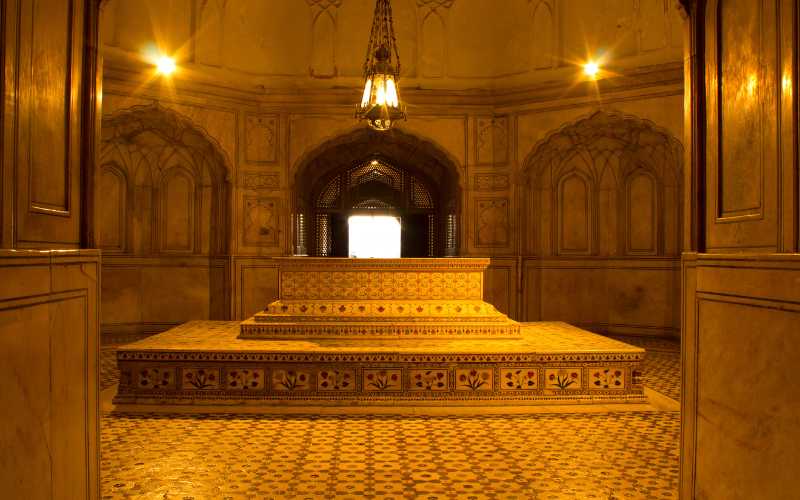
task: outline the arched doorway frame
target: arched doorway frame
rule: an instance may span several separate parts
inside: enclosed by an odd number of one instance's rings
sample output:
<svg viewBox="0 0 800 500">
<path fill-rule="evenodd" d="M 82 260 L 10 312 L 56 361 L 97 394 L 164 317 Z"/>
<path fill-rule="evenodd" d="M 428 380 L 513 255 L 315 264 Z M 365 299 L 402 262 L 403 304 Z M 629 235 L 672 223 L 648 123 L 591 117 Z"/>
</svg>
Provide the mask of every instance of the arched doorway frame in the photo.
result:
<svg viewBox="0 0 800 500">
<path fill-rule="evenodd" d="M 456 228 L 454 247 L 448 255 L 458 255 L 464 247 L 465 174 L 459 161 L 431 139 L 421 137 L 405 130 L 396 129 L 379 133 L 366 127 L 359 127 L 352 130 L 327 139 L 305 153 L 292 165 L 289 177 L 292 218 L 292 238 L 295 254 L 305 254 L 309 235 L 298 221 L 308 217 L 313 202 L 310 198 L 313 190 L 307 189 L 313 179 L 328 178 L 369 159 L 378 157 L 396 167 L 428 179 L 437 185 L 442 199 L 447 200 L 446 212 L 453 215 Z"/>
</svg>

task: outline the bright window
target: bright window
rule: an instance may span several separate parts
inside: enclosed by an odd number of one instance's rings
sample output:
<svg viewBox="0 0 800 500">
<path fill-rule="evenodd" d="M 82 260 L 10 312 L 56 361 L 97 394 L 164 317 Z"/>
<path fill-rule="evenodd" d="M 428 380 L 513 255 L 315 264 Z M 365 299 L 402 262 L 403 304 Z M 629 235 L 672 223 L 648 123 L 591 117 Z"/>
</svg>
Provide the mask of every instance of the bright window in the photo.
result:
<svg viewBox="0 0 800 500">
<path fill-rule="evenodd" d="M 399 217 L 388 216 L 352 215 L 348 220 L 349 244 L 349 256 L 357 258 L 399 258 L 401 254 L 401 226 Z"/>
</svg>

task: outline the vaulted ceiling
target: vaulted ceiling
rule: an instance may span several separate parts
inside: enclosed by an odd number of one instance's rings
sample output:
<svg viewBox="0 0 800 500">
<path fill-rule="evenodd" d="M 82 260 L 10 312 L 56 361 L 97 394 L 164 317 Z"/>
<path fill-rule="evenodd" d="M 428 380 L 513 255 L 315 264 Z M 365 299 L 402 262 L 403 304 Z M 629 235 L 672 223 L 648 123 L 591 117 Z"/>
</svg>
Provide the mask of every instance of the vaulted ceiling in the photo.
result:
<svg viewBox="0 0 800 500">
<path fill-rule="evenodd" d="M 680 63 L 682 56 L 682 22 L 676 0 L 393 0 L 394 16 L 402 65 L 403 86 L 452 89 L 507 88 L 574 78 L 576 66 L 590 58 L 605 58 L 608 69 L 621 72 L 634 68 Z M 359 82 L 374 4 L 374 0 L 110 0 L 104 4 L 102 34 L 106 64 L 121 66 L 139 64 L 147 50 L 157 49 L 177 56 L 179 63 L 205 78 L 233 83 L 244 87 L 311 88 L 351 87 Z"/>
</svg>

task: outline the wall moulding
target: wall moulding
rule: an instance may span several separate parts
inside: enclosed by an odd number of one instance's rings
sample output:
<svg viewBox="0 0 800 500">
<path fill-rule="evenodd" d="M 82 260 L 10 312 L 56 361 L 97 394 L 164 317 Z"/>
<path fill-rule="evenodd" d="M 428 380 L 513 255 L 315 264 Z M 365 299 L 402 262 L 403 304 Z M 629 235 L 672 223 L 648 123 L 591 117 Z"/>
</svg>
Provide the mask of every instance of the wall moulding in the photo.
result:
<svg viewBox="0 0 800 500">
<path fill-rule="evenodd" d="M 508 174 L 475 174 L 473 178 L 473 190 L 477 192 L 507 191 L 510 187 L 510 178 Z"/>
<path fill-rule="evenodd" d="M 249 190 L 260 190 L 275 191 L 280 190 L 280 173 L 258 173 L 246 172 L 241 175 L 241 188 Z"/>
<path fill-rule="evenodd" d="M 402 97 L 412 106 L 425 106 L 430 109 L 442 108 L 444 113 L 475 113 L 473 106 L 497 106 L 497 113 L 507 113 L 506 107 L 518 107 L 532 104 L 562 101 L 566 99 L 583 99 L 596 103 L 598 89 L 604 97 L 620 93 L 648 94 L 670 92 L 674 95 L 683 93 L 683 66 L 681 62 L 672 62 L 636 68 L 620 68 L 618 76 L 595 82 L 583 82 L 565 88 L 563 81 L 574 79 L 574 69 L 558 70 L 564 73 L 554 82 L 530 83 L 504 88 L 497 87 L 496 82 L 469 80 L 469 88 L 444 88 L 433 79 L 425 86 L 414 78 L 404 78 L 401 85 Z M 353 91 L 363 85 L 361 78 L 337 78 L 337 88 L 331 88 L 331 81 L 327 79 L 312 79 L 306 88 L 300 89 L 277 82 L 254 83 L 251 77 L 237 80 L 247 82 L 240 84 L 230 83 L 238 79 L 201 76 L 189 80 L 177 74 L 172 81 L 179 95 L 195 95 L 204 101 L 210 96 L 251 108 L 254 103 L 277 106 L 286 111 L 301 112 L 322 106 L 327 108 L 340 106 L 342 114 L 352 115 Z M 141 75 L 147 71 L 146 65 L 133 64 L 124 59 L 119 60 L 107 59 L 104 68 L 104 91 L 129 95 L 146 95 L 157 99 L 162 93 L 157 83 L 144 81 Z"/>
</svg>

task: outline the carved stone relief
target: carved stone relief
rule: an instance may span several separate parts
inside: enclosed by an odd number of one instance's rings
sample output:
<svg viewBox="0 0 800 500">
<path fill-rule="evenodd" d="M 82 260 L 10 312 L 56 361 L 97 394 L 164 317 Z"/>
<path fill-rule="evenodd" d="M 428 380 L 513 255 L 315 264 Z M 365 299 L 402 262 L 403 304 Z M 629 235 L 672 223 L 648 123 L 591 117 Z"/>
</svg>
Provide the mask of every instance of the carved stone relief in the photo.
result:
<svg viewBox="0 0 800 500">
<path fill-rule="evenodd" d="M 475 199 L 475 246 L 497 248 L 507 247 L 509 243 L 509 222 L 510 218 L 509 201 L 505 198 Z"/>
<path fill-rule="evenodd" d="M 436 78 L 445 76 L 446 50 L 446 45 L 447 37 L 444 19 L 436 11 L 432 11 L 423 19 L 421 33 L 422 35 L 420 57 L 420 71 L 424 77 Z"/>
<path fill-rule="evenodd" d="M 331 7 L 337 8 L 341 6 L 343 0 L 305 0 L 310 7 L 325 10 Z"/>
<path fill-rule="evenodd" d="M 549 255 L 676 255 L 679 251 L 679 226 L 682 147 L 676 139 L 646 120 L 600 111 L 589 117 L 551 133 L 526 160 L 527 218 L 534 222 L 525 226 L 532 231 L 524 236 L 530 252 Z"/>
<path fill-rule="evenodd" d="M 198 9 L 197 24 L 194 28 L 195 46 L 195 57 L 199 63 L 214 66 L 222 66 L 224 61 L 222 54 L 223 52 L 222 41 L 224 30 L 223 21 L 228 0 L 198 0 Z"/>
<path fill-rule="evenodd" d="M 247 162 L 254 163 L 268 163 L 275 162 L 277 157 L 278 117 L 273 115 L 258 116 L 252 115 L 247 115 L 245 122 L 245 158 Z"/>
<path fill-rule="evenodd" d="M 416 2 L 418 7 L 428 9 L 432 11 L 440 9 L 449 9 L 455 2 L 455 0 L 417 0 Z"/>
<path fill-rule="evenodd" d="M 244 189 L 257 190 L 280 190 L 280 174 L 276 173 L 269 173 L 265 174 L 261 173 L 245 173 L 243 176 L 242 186 Z"/>
<path fill-rule="evenodd" d="M 98 232 L 101 243 L 119 252 L 140 255 L 182 253 L 216 254 L 225 252 L 226 244 L 225 231 L 227 216 L 226 200 L 229 173 L 224 153 L 218 144 L 186 117 L 158 104 L 130 108 L 104 118 L 100 148 L 100 182 L 108 189 L 98 191 L 96 203 L 98 213 L 112 211 L 119 215 L 103 217 L 99 220 Z"/>
<path fill-rule="evenodd" d="M 245 197 L 243 209 L 244 230 L 243 235 L 244 246 L 271 247 L 279 246 L 279 238 L 280 200 L 276 198 Z"/>
<path fill-rule="evenodd" d="M 312 21 L 312 45 L 309 72 L 312 77 L 321 78 L 331 78 L 337 75 L 338 71 L 336 66 L 335 55 L 337 23 L 337 9 L 342 5 L 342 0 L 306 0 L 311 9 Z"/>
<path fill-rule="evenodd" d="M 544 69 L 551 68 L 555 59 L 555 28 L 553 11 L 553 7 L 549 1 L 545 0 L 540 0 L 537 2 L 533 1 L 533 15 L 532 44 L 533 51 L 531 59 L 533 64 L 534 69 Z"/>
<path fill-rule="evenodd" d="M 481 165 L 502 164 L 506 163 L 508 159 L 508 121 L 507 117 L 482 117 L 476 119 L 476 134 L 477 164 Z"/>
<path fill-rule="evenodd" d="M 502 174 L 478 174 L 474 176 L 473 190 L 479 192 L 503 191 L 508 189 L 510 185 L 510 180 L 508 175 Z"/>
</svg>

